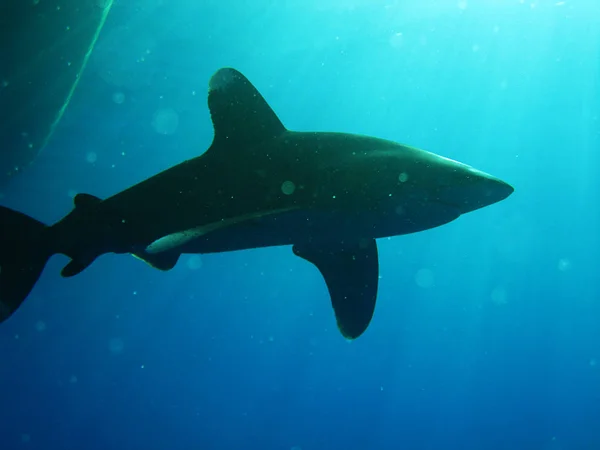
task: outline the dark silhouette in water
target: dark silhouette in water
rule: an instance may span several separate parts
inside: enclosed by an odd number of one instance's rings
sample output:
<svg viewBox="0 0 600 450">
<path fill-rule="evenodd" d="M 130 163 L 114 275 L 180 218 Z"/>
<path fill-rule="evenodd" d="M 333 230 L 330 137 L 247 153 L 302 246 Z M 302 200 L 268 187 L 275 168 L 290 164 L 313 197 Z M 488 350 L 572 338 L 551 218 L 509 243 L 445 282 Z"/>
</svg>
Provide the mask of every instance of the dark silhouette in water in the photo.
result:
<svg viewBox="0 0 600 450">
<path fill-rule="evenodd" d="M 0 0 L 0 185 L 31 162 L 46 144 L 69 102 L 112 4 L 112 0 L 63 0 L 59 2 L 34 0 Z"/>
<path fill-rule="evenodd" d="M 339 329 L 346 338 L 356 338 L 365 331 L 373 315 L 378 288 L 378 257 L 375 239 L 421 231 L 451 222 L 463 214 L 503 200 L 513 192 L 513 188 L 502 181 L 468 166 L 422 150 L 375 138 L 343 133 L 299 132 L 287 130 L 260 94 L 244 76 L 233 69 L 225 68 L 216 72 L 210 80 L 208 101 L 215 132 L 212 144 L 206 153 L 164 171 L 105 200 L 86 194 L 76 195 L 72 212 L 50 227 L 20 213 L 0 206 L 0 319 L 6 319 L 16 310 L 30 292 L 49 258 L 56 253 L 66 254 L 72 260 L 62 269 L 62 275 L 68 277 L 78 274 L 103 253 L 131 253 L 162 271 L 172 269 L 182 253 L 212 253 L 271 246 L 292 245 L 295 254 L 311 262 L 320 270 L 328 286 Z"/>
</svg>

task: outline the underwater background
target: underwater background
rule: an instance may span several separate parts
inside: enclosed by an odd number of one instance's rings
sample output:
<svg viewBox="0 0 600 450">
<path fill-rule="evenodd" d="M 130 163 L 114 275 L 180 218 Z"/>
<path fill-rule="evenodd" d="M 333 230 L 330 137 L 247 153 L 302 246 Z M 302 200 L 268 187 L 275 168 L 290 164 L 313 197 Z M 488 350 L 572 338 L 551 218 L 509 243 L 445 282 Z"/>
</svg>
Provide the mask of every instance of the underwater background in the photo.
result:
<svg viewBox="0 0 600 450">
<path fill-rule="evenodd" d="M 66 257 L 54 256 L 26 303 L 0 327 L 0 449 L 250 449 L 261 450 L 470 449 L 600 450 L 600 290 L 598 286 L 600 247 L 600 3 L 596 0 L 368 0 L 204 0 L 200 1 L 122 0 L 115 3 L 74 96 L 54 136 L 33 165 L 3 188 L 1 202 L 51 224 L 70 211 L 74 194 L 81 192 L 107 197 L 166 168 L 204 152 L 213 138 L 206 100 L 208 78 L 223 65 L 237 68 L 253 82 L 289 129 L 354 132 L 400 141 L 470 164 L 509 182 L 516 190 L 509 199 L 433 230 L 379 241 L 381 281 L 377 308 L 369 330 L 354 342 L 345 342 L 336 327 L 325 283 L 315 267 L 294 256 L 288 247 L 199 256 L 185 255 L 171 272 L 161 273 L 126 255 L 105 255 L 74 279 L 59 278 Z"/>
</svg>

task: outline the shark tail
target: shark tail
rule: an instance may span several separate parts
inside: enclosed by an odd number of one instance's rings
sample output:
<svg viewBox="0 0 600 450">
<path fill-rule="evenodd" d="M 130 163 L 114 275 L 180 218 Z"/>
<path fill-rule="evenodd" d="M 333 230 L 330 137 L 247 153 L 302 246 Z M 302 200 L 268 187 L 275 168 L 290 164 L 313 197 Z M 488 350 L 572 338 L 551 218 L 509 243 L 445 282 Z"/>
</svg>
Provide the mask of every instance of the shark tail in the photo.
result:
<svg viewBox="0 0 600 450">
<path fill-rule="evenodd" d="M 0 322 L 4 321 L 16 311 L 31 291 L 39 278 L 47 262 L 54 252 L 50 250 L 46 231 L 48 227 L 44 224 L 26 215 L 5 207 L 0 207 Z"/>
</svg>

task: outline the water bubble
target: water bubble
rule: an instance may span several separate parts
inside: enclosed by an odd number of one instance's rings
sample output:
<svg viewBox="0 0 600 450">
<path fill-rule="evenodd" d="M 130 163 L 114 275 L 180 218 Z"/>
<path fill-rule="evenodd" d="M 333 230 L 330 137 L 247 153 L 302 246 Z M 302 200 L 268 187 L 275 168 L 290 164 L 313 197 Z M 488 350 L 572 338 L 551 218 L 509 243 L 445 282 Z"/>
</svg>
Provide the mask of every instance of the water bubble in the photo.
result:
<svg viewBox="0 0 600 450">
<path fill-rule="evenodd" d="M 193 255 L 188 258 L 187 263 L 187 267 L 191 270 L 196 270 L 200 269 L 203 265 L 203 261 L 199 255 Z"/>
<path fill-rule="evenodd" d="M 92 164 L 96 162 L 97 160 L 97 155 L 95 152 L 91 151 L 86 154 L 86 160 L 87 162 Z"/>
<path fill-rule="evenodd" d="M 115 354 L 119 354 L 123 352 L 124 348 L 124 343 L 122 339 L 120 338 L 111 338 L 109 342 L 109 349 L 111 353 Z"/>
<path fill-rule="evenodd" d="M 422 288 L 428 289 L 434 287 L 434 276 L 433 272 L 429 269 L 423 268 L 418 271 L 415 276 L 415 281 L 418 286 Z"/>
<path fill-rule="evenodd" d="M 294 193 L 296 188 L 295 184 L 291 181 L 285 181 L 281 186 L 281 191 L 286 195 L 290 195 Z"/>
<path fill-rule="evenodd" d="M 117 92 L 113 93 L 112 98 L 113 102 L 117 104 L 121 104 L 124 103 L 125 97 L 124 93 L 119 91 L 120 92 Z"/>
<path fill-rule="evenodd" d="M 47 328 L 46 324 L 44 321 L 40 320 L 38 320 L 35 325 L 35 327 L 38 332 L 42 332 L 46 330 Z"/>
<path fill-rule="evenodd" d="M 503 305 L 507 304 L 507 294 L 504 288 L 500 287 L 497 287 L 492 291 L 491 295 L 491 299 L 494 304 L 499 305 Z"/>
<path fill-rule="evenodd" d="M 155 131 L 160 134 L 166 135 L 170 135 L 175 133 L 178 127 L 179 123 L 179 117 L 177 113 L 174 109 L 170 108 L 164 108 L 156 111 L 153 116 L 152 125 Z"/>
<path fill-rule="evenodd" d="M 403 34 L 400 32 L 396 33 L 395 33 L 390 37 L 389 41 L 391 46 L 395 48 L 398 48 L 402 46 L 403 42 Z"/>
<path fill-rule="evenodd" d="M 570 270 L 572 265 L 571 261 L 569 259 L 563 258 L 558 261 L 558 268 L 559 270 L 564 272 Z"/>
<path fill-rule="evenodd" d="M 408 174 L 404 172 L 403 172 L 399 175 L 398 180 L 402 183 L 408 181 Z"/>
</svg>

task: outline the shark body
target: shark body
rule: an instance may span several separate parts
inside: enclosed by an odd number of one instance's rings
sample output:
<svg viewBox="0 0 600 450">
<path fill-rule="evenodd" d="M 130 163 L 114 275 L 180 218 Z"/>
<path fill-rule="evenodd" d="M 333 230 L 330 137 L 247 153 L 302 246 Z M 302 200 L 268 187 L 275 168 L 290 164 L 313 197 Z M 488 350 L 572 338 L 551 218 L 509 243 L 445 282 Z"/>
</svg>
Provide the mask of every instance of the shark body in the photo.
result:
<svg viewBox="0 0 600 450">
<path fill-rule="evenodd" d="M 453 221 L 461 215 L 497 202 L 509 196 L 514 190 L 507 183 L 466 165 L 422 150 L 381 139 L 344 133 L 300 132 L 287 130 L 256 88 L 238 71 L 226 67 L 216 72 L 210 80 L 208 102 L 215 133 L 212 145 L 204 154 L 168 169 L 104 200 L 88 194 L 77 194 L 73 211 L 50 227 L 20 213 L 0 206 L 0 219 L 4 228 L 0 242 L 0 320 L 8 317 L 19 307 L 35 284 L 49 257 L 59 252 L 72 258 L 62 271 L 63 277 L 77 275 L 103 253 L 130 253 L 161 270 L 171 270 L 182 253 L 212 253 L 292 244 L 294 253 L 312 263 L 320 270 L 327 284 L 340 331 L 348 340 L 360 336 L 370 324 L 376 302 L 379 270 L 376 239 L 422 231 Z"/>
</svg>

